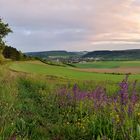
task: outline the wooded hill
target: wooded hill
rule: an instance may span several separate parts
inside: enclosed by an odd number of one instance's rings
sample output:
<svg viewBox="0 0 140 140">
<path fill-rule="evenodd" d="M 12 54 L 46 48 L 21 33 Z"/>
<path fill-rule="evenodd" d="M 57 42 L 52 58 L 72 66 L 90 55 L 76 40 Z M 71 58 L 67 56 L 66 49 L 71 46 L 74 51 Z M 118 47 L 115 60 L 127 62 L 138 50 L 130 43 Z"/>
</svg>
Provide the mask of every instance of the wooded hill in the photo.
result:
<svg viewBox="0 0 140 140">
<path fill-rule="evenodd" d="M 60 58 L 58 57 L 65 58 L 76 57 L 80 57 L 84 55 L 85 54 L 87 53 L 85 52 L 70 52 L 61 50 L 57 50 L 55 51 L 49 51 L 35 52 L 29 52 L 25 53 L 26 55 L 35 57 L 44 58 L 56 58 L 54 57 Z"/>
<path fill-rule="evenodd" d="M 132 50 L 126 50 L 106 51 L 107 50 L 103 51 L 96 51 L 90 52 L 83 56 L 83 58 L 97 58 L 103 60 L 140 60 L 140 49 L 134 49 Z"/>
<path fill-rule="evenodd" d="M 140 60 L 140 49 L 134 49 L 130 50 L 118 50 L 112 51 L 106 50 L 100 51 L 84 52 L 85 51 L 81 52 L 76 52 L 60 51 L 50 51 L 38 52 L 34 52 L 24 53 L 28 56 L 30 56 L 42 58 L 55 58 L 53 57 L 60 58 L 58 57 L 68 58 L 72 57 L 75 58 L 77 57 L 82 59 L 83 57 L 83 59 L 90 58 L 101 60 Z"/>
</svg>

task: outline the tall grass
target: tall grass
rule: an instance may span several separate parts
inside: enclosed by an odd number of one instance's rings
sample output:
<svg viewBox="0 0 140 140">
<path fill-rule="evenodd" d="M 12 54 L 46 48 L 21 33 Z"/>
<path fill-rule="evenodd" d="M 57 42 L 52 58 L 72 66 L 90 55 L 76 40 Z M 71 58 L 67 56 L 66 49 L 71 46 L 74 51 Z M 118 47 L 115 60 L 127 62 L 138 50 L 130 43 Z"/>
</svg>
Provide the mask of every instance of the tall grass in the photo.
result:
<svg viewBox="0 0 140 140">
<path fill-rule="evenodd" d="M 82 83 L 74 84 L 75 81 L 71 81 L 67 82 L 63 79 L 55 79 L 32 75 L 20 74 L 8 71 L 5 66 L 1 66 L 0 69 L 0 140 L 60 140 L 120 140 L 140 140 L 140 104 L 139 89 L 135 82 L 131 83 L 125 78 L 120 84 L 112 83 L 98 83 L 90 81 L 86 81 Z"/>
</svg>

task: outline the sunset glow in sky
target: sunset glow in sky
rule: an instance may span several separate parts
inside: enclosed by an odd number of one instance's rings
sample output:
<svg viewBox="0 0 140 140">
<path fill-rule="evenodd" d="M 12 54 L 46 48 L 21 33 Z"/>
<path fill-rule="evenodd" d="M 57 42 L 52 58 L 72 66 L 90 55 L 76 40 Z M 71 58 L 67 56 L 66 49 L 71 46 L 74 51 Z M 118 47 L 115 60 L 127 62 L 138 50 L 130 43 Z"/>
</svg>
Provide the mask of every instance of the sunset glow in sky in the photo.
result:
<svg viewBox="0 0 140 140">
<path fill-rule="evenodd" d="M 4 21 L 9 23 L 10 26 L 14 32 L 5 39 L 8 44 L 16 48 L 25 52 L 30 51 L 60 50 L 78 51 L 81 50 L 103 50 L 108 49 L 112 50 L 117 49 L 129 49 L 140 48 L 140 0 L 0 0 L 0 17 L 2 17 Z"/>
</svg>

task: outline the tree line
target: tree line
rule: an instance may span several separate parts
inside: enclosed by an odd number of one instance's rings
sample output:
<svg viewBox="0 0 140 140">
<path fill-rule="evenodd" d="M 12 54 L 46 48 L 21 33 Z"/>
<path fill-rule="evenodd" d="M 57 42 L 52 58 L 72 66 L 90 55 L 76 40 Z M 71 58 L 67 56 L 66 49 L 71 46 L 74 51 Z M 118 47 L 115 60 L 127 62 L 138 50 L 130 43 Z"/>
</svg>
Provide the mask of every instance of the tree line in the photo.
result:
<svg viewBox="0 0 140 140">
<path fill-rule="evenodd" d="M 19 51 L 17 49 L 10 46 L 5 46 L 2 53 L 4 57 L 8 59 L 17 60 L 17 61 L 20 60 L 24 60 L 28 57 L 26 55 Z"/>
<path fill-rule="evenodd" d="M 8 34 L 13 32 L 7 23 L 4 23 L 0 17 L 0 62 L 4 61 L 5 59 L 18 60 L 25 60 L 30 58 L 26 56 L 26 55 L 19 51 L 17 49 L 10 46 L 7 46 L 4 40 L 4 39 Z"/>
</svg>

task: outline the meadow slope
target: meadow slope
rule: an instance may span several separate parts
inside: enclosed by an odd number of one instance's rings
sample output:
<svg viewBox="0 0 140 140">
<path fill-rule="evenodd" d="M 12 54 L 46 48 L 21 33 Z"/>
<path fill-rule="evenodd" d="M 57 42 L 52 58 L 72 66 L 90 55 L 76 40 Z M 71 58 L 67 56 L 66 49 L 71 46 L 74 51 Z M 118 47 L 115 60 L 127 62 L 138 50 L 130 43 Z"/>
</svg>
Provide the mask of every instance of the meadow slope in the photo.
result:
<svg viewBox="0 0 140 140">
<path fill-rule="evenodd" d="M 111 74 L 100 73 L 101 68 L 98 72 L 98 68 L 97 71 L 92 72 L 92 70 L 90 73 L 90 69 L 86 71 L 83 71 L 83 69 L 77 69 L 70 67 L 64 67 L 48 65 L 43 63 L 39 61 L 24 61 L 22 62 L 15 62 L 10 65 L 10 69 L 17 71 L 19 71 L 29 73 L 34 73 L 44 75 L 51 75 L 68 79 L 85 80 L 102 81 L 120 81 L 124 78 L 125 74 Z M 102 66 L 103 68 L 106 66 L 112 68 L 119 66 L 119 62 L 118 64 L 114 64 L 114 62 L 112 66 L 112 62 L 108 62 L 106 65 L 102 65 L 103 61 L 100 65 L 100 63 L 95 66 L 97 67 Z M 130 77 L 130 79 L 134 80 L 135 79 L 140 79 L 140 74 L 132 74 Z M 128 66 L 139 66 L 134 61 L 133 65 L 132 62 L 130 63 L 127 62 L 127 64 L 120 64 L 124 67 L 125 65 Z M 80 63 L 79 65 L 81 66 Z M 92 65 L 94 65 L 93 63 Z M 117 72 L 119 73 L 119 71 Z M 140 63 L 139 64 L 140 66 Z M 87 69 L 87 66 L 86 67 Z M 139 67 L 138 68 L 139 70 Z"/>
<path fill-rule="evenodd" d="M 94 78 L 95 81 L 84 81 L 80 75 L 77 76 L 73 74 L 68 78 L 76 78 L 80 80 L 61 78 L 60 77 L 65 77 L 67 70 L 70 73 L 75 71 L 68 68 L 49 66 L 39 62 L 13 62 L 11 66 L 23 72 L 16 72 L 9 70 L 7 65 L 0 66 L 0 140 L 40 140 L 80 140 L 78 139 L 87 140 L 123 140 L 127 139 L 138 140 L 140 139 L 140 98 L 139 94 L 140 92 L 139 83 L 130 81 L 126 78 L 122 81 L 117 82 L 114 78 L 118 80 L 124 76 L 117 78 L 117 75 L 103 75 L 106 76 L 112 76 L 112 80 L 104 81 L 102 75 L 94 74 L 96 77 L 100 76 L 97 80 Z M 55 74 L 57 77 L 46 76 L 47 72 L 50 74 Z M 91 73 L 85 73 L 88 78 L 93 74 Z M 65 70 L 64 75 L 62 70 Z M 52 68 L 59 68 L 55 70 Z"/>
</svg>

